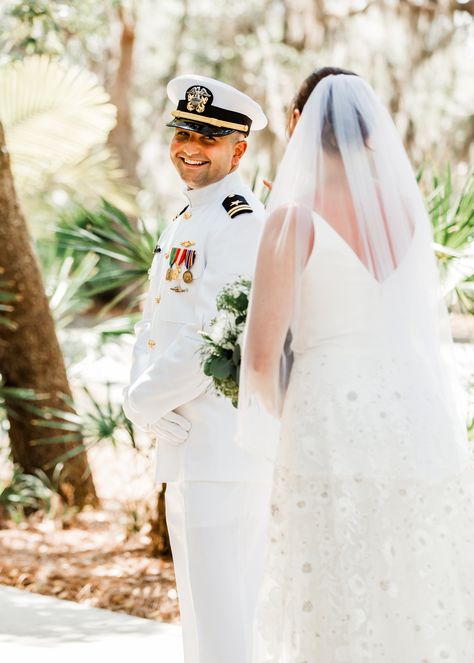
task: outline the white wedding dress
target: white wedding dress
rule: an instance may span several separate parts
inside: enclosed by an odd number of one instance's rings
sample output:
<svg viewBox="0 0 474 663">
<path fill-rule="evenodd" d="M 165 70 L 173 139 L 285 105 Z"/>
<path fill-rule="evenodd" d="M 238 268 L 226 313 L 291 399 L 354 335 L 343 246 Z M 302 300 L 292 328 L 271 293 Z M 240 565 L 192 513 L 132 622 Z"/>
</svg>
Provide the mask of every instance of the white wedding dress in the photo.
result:
<svg viewBox="0 0 474 663">
<path fill-rule="evenodd" d="M 428 241 L 416 228 L 409 249 L 398 266 L 384 281 L 377 281 L 333 227 L 314 214 L 315 245 L 301 281 L 302 300 L 293 334 L 294 363 L 284 405 L 272 500 L 272 516 L 266 574 L 256 619 L 256 663 L 474 663 L 474 472 L 462 425 L 448 408 L 437 375 L 407 330 L 425 284 L 416 282 L 417 243 Z M 400 309 L 387 310 L 388 304 L 402 295 L 406 318 L 400 320 Z"/>
</svg>

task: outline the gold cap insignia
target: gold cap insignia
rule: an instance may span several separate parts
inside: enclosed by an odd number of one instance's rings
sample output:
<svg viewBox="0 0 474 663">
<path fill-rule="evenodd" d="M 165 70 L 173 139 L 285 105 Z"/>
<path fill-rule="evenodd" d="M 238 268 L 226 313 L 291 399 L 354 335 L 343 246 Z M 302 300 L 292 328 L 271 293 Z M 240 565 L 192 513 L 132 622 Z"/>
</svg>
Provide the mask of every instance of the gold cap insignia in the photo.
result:
<svg viewBox="0 0 474 663">
<path fill-rule="evenodd" d="M 212 97 L 212 93 L 206 88 L 202 86 L 194 86 L 190 88 L 186 91 L 187 99 L 187 110 L 193 112 L 202 113 L 205 111 L 206 105 Z"/>
</svg>

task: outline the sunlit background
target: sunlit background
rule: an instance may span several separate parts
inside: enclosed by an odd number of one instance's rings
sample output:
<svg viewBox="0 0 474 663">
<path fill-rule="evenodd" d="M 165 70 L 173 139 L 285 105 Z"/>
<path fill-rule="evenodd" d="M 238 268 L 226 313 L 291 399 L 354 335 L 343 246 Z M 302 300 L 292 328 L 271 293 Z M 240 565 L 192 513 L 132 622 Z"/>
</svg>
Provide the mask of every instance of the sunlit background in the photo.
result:
<svg viewBox="0 0 474 663">
<path fill-rule="evenodd" d="M 134 324 L 139 318 L 153 249 L 162 228 L 183 206 L 183 186 L 169 162 L 168 145 L 172 130 L 165 126 L 173 109 L 166 95 L 166 83 L 177 74 L 196 73 L 218 78 L 245 91 L 261 104 L 270 119 L 267 129 L 249 138 L 249 149 L 242 162 L 242 173 L 263 200 L 266 193 L 261 179 L 272 179 L 286 143 L 286 111 L 298 86 L 313 69 L 328 65 L 344 67 L 365 77 L 388 106 L 412 160 L 433 226 L 434 245 L 455 341 L 455 351 L 468 401 L 467 428 L 474 439 L 474 181 L 472 170 L 474 127 L 474 0 L 80 0 L 3 0 L 0 5 L 0 122 L 5 131 L 6 147 L 0 145 L 0 338 L 0 584 L 165 621 L 178 620 L 176 594 L 163 514 L 163 494 L 153 486 L 153 448 L 147 437 L 134 430 L 121 411 L 121 392 L 128 379 Z M 40 350 L 33 350 L 34 340 L 47 327 Z M 13 176 L 20 207 L 11 186 Z M 43 369 L 29 371 L 41 360 Z"/>
</svg>

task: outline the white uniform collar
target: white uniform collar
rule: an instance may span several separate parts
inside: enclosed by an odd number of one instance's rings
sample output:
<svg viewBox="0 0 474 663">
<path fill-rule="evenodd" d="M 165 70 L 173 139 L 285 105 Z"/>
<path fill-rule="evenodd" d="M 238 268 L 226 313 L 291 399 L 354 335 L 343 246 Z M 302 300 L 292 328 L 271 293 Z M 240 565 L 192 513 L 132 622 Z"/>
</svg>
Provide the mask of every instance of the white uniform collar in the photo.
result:
<svg viewBox="0 0 474 663">
<path fill-rule="evenodd" d="M 224 199 L 232 193 L 240 191 L 243 185 L 240 175 L 237 170 L 229 174 L 219 181 L 202 188 L 194 189 L 186 189 L 184 193 L 190 203 L 192 208 L 202 205 L 211 203 L 216 200 Z"/>
</svg>

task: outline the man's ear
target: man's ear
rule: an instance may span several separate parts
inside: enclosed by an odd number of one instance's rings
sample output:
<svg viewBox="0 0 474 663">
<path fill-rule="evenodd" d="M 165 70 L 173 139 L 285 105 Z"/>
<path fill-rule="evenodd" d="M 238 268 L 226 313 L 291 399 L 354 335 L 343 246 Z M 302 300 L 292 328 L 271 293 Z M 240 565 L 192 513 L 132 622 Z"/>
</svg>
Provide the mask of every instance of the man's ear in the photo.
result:
<svg viewBox="0 0 474 663">
<path fill-rule="evenodd" d="M 240 140 L 234 144 L 234 151 L 232 161 L 232 165 L 235 166 L 237 165 L 247 149 L 247 142 L 244 140 Z"/>
</svg>

